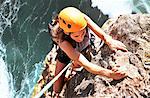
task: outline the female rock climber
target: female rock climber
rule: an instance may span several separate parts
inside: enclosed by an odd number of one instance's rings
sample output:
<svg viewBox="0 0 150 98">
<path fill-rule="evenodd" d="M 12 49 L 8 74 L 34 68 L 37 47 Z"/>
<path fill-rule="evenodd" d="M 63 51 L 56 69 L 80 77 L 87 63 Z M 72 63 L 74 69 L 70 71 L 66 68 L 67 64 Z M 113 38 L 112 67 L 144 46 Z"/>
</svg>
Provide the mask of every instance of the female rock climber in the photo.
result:
<svg viewBox="0 0 150 98">
<path fill-rule="evenodd" d="M 90 56 L 86 54 L 88 54 L 88 48 L 90 44 L 90 34 L 89 29 L 90 29 L 102 40 L 107 44 L 112 51 L 117 51 L 118 49 L 120 50 L 127 51 L 126 46 L 121 42 L 117 40 L 115 40 L 110 36 L 107 34 L 95 23 L 86 15 L 76 8 L 72 7 L 69 7 L 65 8 L 61 11 L 60 12 L 57 17 L 53 22 L 52 25 L 50 23 L 49 26 L 50 32 L 53 40 L 59 47 L 58 51 L 57 49 L 56 63 L 57 61 L 56 66 L 55 75 L 57 75 L 70 61 L 71 59 L 73 62 L 73 66 L 76 67 L 83 66 L 83 68 L 84 68 L 91 73 L 104 76 L 117 80 L 124 78 L 126 75 L 126 73 L 117 69 L 113 69 L 111 70 L 103 68 L 90 62 Z M 55 95 L 58 98 L 63 86 L 64 80 L 65 75 L 64 74 L 54 83 L 53 88 Z"/>
</svg>

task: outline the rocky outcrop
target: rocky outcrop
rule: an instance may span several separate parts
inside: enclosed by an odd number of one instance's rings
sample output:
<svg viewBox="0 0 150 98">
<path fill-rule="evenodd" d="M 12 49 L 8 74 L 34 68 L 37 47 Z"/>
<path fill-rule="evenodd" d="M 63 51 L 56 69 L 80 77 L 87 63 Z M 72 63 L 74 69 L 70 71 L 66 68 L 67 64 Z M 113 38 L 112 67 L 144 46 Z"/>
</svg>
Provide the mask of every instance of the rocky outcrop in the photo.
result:
<svg viewBox="0 0 150 98">
<path fill-rule="evenodd" d="M 117 81 L 103 77 L 95 75 L 89 73 L 85 70 L 79 73 L 68 82 L 65 94 L 65 98 L 82 97 L 80 98 L 87 97 L 92 98 L 109 97 L 124 97 L 145 98 L 149 96 L 150 96 L 150 15 L 146 14 L 137 14 L 133 15 L 119 16 L 117 19 L 109 20 L 104 24 L 103 28 L 105 32 L 110 34 L 113 38 L 119 40 L 124 43 L 129 51 L 127 52 L 120 51 L 120 50 L 115 53 L 111 51 L 107 45 L 105 45 L 99 49 L 98 45 L 96 51 L 97 54 L 93 56 L 92 62 L 97 64 L 100 66 L 110 69 L 116 65 L 120 65 L 128 67 L 127 68 L 128 76 L 125 78 L 121 80 Z M 96 44 L 98 43 L 98 39 L 95 39 Z"/>
<path fill-rule="evenodd" d="M 110 50 L 108 46 L 101 41 L 96 35 L 93 36 L 94 42 L 95 47 L 91 50 L 92 56 L 92 62 L 102 67 L 110 69 L 118 65 L 122 66 L 119 68 L 126 68 L 128 75 L 126 78 L 119 80 L 114 80 L 104 77 L 96 75 L 94 75 L 88 72 L 84 69 L 80 72 L 79 72 L 71 79 L 67 82 L 65 90 L 64 91 L 64 88 L 62 93 L 65 98 L 91 98 L 118 97 L 122 97 L 127 98 L 125 97 L 142 98 L 146 98 L 150 96 L 150 15 L 146 14 L 136 14 L 132 15 L 124 15 L 120 16 L 116 19 L 111 19 L 106 22 L 103 26 L 104 31 L 112 36 L 114 39 L 119 40 L 125 44 L 127 46 L 128 52 L 124 52 L 120 50 L 116 51 L 115 53 Z M 39 84 L 43 85 L 41 80 L 45 81 L 44 86 L 47 82 L 48 84 L 49 79 L 52 79 L 54 75 L 55 66 L 56 62 L 55 63 L 56 49 L 58 47 L 54 47 L 51 51 L 47 56 L 45 61 L 45 65 L 46 67 L 42 74 L 43 78 L 38 81 L 39 85 L 39 87 L 36 87 L 41 89 L 43 87 Z M 45 96 L 50 97 L 52 93 L 48 92 Z"/>
</svg>

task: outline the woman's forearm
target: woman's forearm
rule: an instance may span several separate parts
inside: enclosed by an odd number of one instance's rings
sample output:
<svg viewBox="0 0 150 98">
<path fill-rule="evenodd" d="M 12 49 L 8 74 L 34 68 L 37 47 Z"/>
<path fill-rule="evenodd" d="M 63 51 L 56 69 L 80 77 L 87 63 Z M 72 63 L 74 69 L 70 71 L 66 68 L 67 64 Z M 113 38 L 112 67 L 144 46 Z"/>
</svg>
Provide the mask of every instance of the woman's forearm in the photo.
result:
<svg viewBox="0 0 150 98">
<path fill-rule="evenodd" d="M 99 66 L 90 62 L 81 54 L 80 55 L 78 61 L 80 64 L 81 65 L 88 71 L 94 74 L 100 75 L 108 77 L 110 77 L 111 70 L 106 69 Z"/>
</svg>

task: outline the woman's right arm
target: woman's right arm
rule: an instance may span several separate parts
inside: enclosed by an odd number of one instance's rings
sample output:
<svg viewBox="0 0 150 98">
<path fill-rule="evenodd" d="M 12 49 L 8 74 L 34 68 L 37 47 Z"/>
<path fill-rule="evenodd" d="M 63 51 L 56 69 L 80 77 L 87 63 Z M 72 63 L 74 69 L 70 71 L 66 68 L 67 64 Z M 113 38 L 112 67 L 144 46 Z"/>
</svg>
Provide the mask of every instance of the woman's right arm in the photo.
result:
<svg viewBox="0 0 150 98">
<path fill-rule="evenodd" d="M 111 70 L 106 69 L 99 66 L 90 62 L 79 52 L 75 50 L 69 42 L 65 41 L 64 41 L 60 43 L 59 44 L 60 48 L 67 54 L 69 58 L 73 60 L 73 61 L 77 63 L 81 66 L 82 66 L 88 71 L 94 74 L 96 74 L 104 76 L 115 79 L 117 80 L 122 78 L 125 77 L 125 74 L 121 74 L 116 72 L 114 72 Z"/>
</svg>

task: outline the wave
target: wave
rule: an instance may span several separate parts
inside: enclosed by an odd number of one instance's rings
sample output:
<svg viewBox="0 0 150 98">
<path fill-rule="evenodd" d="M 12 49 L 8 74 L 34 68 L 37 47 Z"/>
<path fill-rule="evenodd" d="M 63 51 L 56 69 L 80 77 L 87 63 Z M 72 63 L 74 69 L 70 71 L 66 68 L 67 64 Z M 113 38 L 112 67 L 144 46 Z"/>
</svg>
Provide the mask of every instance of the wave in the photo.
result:
<svg viewBox="0 0 150 98">
<path fill-rule="evenodd" d="M 0 92 L 1 90 L 0 94 L 0 98 L 10 98 L 10 96 L 13 96 L 13 85 L 9 85 L 12 83 L 12 77 L 11 73 L 8 72 L 7 64 L 5 63 L 4 58 L 6 57 L 5 54 L 6 50 L 2 47 L 2 44 L 0 44 L 0 71 L 1 69 L 0 74 Z"/>
<path fill-rule="evenodd" d="M 19 8 L 18 6 L 18 2 L 14 2 L 13 5 L 11 0 L 6 0 L 1 4 L 0 9 L 0 70 L 1 68 L 0 75 L 0 98 L 12 98 L 14 95 L 14 89 L 13 80 L 13 76 L 9 70 L 8 69 L 8 64 L 6 62 L 7 55 L 6 54 L 6 48 L 2 41 L 2 39 L 4 32 L 7 27 L 11 27 L 12 23 L 16 21 L 16 16 Z"/>
<path fill-rule="evenodd" d="M 92 7 L 98 7 L 98 9 L 99 9 L 105 14 L 109 15 L 110 18 L 116 17 L 120 15 L 135 13 L 150 13 L 150 2 L 149 4 L 148 0 L 92 0 Z"/>
</svg>

